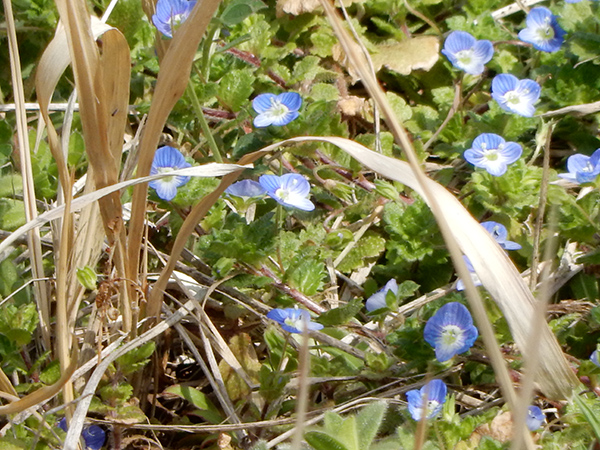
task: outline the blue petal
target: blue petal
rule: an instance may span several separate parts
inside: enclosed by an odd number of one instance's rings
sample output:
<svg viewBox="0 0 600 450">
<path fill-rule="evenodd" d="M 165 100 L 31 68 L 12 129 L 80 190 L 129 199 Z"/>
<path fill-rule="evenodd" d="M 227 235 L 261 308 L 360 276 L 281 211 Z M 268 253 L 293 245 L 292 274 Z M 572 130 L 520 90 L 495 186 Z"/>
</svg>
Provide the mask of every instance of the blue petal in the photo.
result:
<svg viewBox="0 0 600 450">
<path fill-rule="evenodd" d="M 552 20 L 553 16 L 552 12 L 548 8 L 542 7 L 535 7 L 528 12 L 526 19 L 526 23 L 528 27 L 537 28 L 541 27 L 546 25 Z"/>
<path fill-rule="evenodd" d="M 532 80 L 528 79 L 519 80 L 519 84 L 517 90 L 520 95 L 529 102 L 533 103 L 539 99 L 541 93 L 541 89 L 540 85 L 536 82 Z"/>
<path fill-rule="evenodd" d="M 529 406 L 527 415 L 526 420 L 526 425 L 530 431 L 535 431 L 541 427 L 545 420 L 545 415 L 539 407 L 535 406 Z"/>
<path fill-rule="evenodd" d="M 580 154 L 576 154 L 571 156 L 567 159 L 567 169 L 571 174 L 575 174 L 585 169 L 587 165 L 590 160 L 590 157 Z"/>
<path fill-rule="evenodd" d="M 272 125 L 279 126 L 284 126 L 296 119 L 299 115 L 300 114 L 296 111 L 290 111 L 285 114 L 286 115 L 281 115 L 273 116 Z"/>
<path fill-rule="evenodd" d="M 283 174 L 280 178 L 281 187 L 289 191 L 294 193 L 305 197 L 310 194 L 310 185 L 308 181 L 302 175 L 296 174 Z"/>
<path fill-rule="evenodd" d="M 427 413 L 426 419 L 431 419 L 439 414 L 446 400 L 447 388 L 444 382 L 438 379 L 433 379 L 419 390 L 412 390 L 407 392 L 406 394 L 409 412 L 414 420 L 421 420 L 424 411 Z M 433 409 L 428 411 L 424 406 L 428 404 L 431 405 L 435 405 Z"/>
<path fill-rule="evenodd" d="M 386 292 L 380 290 L 368 298 L 365 304 L 366 309 L 370 312 L 383 308 L 387 307 L 386 298 Z"/>
<path fill-rule="evenodd" d="M 491 88 L 492 92 L 492 96 L 496 95 L 503 96 L 508 92 L 516 89 L 519 80 L 514 75 L 508 74 L 498 74 L 492 81 L 492 86 Z"/>
<path fill-rule="evenodd" d="M 272 107 L 273 101 L 276 97 L 274 94 L 268 93 L 264 93 L 266 94 L 261 94 L 254 98 L 252 104 L 253 108 L 256 112 L 260 114 L 268 111 Z"/>
<path fill-rule="evenodd" d="M 517 161 L 521 156 L 523 151 L 521 146 L 519 144 L 512 142 L 506 142 L 501 152 L 503 160 L 506 164 L 511 164 Z"/>
<path fill-rule="evenodd" d="M 155 180 L 149 183 L 150 187 L 154 188 L 158 197 L 166 201 L 170 201 L 176 196 L 177 192 L 177 186 L 176 182 L 166 182 L 163 180 Z"/>
<path fill-rule="evenodd" d="M 471 49 L 475 45 L 477 41 L 472 35 L 467 32 L 461 31 L 454 31 L 449 34 L 445 41 L 443 53 L 447 55 L 447 53 L 454 55 L 459 52 L 465 50 Z"/>
<path fill-rule="evenodd" d="M 225 191 L 227 194 L 239 197 L 256 197 L 264 195 L 266 193 L 265 190 L 259 183 L 252 180 L 243 180 L 230 185 Z"/>
<path fill-rule="evenodd" d="M 506 241 L 508 235 L 507 230 L 505 226 L 497 222 L 493 221 L 487 221 L 480 224 L 498 243 Z"/>
<path fill-rule="evenodd" d="M 315 206 L 309 199 L 297 197 L 291 197 L 286 201 L 280 201 L 280 203 L 286 206 L 294 207 L 301 210 L 308 211 L 313 211 L 315 208 Z"/>
<path fill-rule="evenodd" d="M 167 168 L 178 169 L 191 167 L 191 164 L 187 162 L 182 154 L 175 148 L 168 146 L 164 146 L 156 150 L 150 173 L 153 175 L 159 173 L 159 168 Z"/>
<path fill-rule="evenodd" d="M 281 309 L 276 307 L 267 313 L 266 317 L 277 322 L 281 324 L 285 323 L 285 320 L 292 317 L 295 310 L 292 308 Z"/>
<path fill-rule="evenodd" d="M 83 429 L 82 434 L 86 447 L 91 450 L 98 450 L 103 447 L 106 440 L 106 434 L 104 430 L 100 427 L 96 425 L 92 425 Z"/>
<path fill-rule="evenodd" d="M 495 176 L 502 176 L 507 170 L 507 166 L 505 162 L 500 159 L 493 161 L 488 161 L 490 160 L 485 161 L 485 165 L 483 167 L 490 175 Z"/>
<path fill-rule="evenodd" d="M 462 304 L 455 302 L 451 302 L 440 308 L 428 321 L 424 330 L 424 340 L 435 348 L 436 358 L 441 362 L 446 361 L 455 355 L 467 351 L 473 344 L 478 336 L 478 331 L 473 325 L 471 316 L 467 308 Z M 444 332 L 450 327 L 455 327 L 461 330 L 460 338 L 448 346 L 443 341 Z"/>
<path fill-rule="evenodd" d="M 271 114 L 267 113 L 262 113 L 255 117 L 253 123 L 255 127 L 260 128 L 266 127 L 272 125 L 274 121 L 274 117 Z"/>
<path fill-rule="evenodd" d="M 523 247 L 519 244 L 515 242 L 507 240 L 501 246 L 503 249 L 508 250 L 518 250 L 522 248 Z"/>
<path fill-rule="evenodd" d="M 493 45 L 489 40 L 479 40 L 473 48 L 476 58 L 483 64 L 489 62 L 492 58 L 494 54 L 494 50 Z"/>
<path fill-rule="evenodd" d="M 281 94 L 277 96 L 277 100 L 279 101 L 290 109 L 290 111 L 298 111 L 302 104 L 302 97 L 298 93 L 292 92 L 287 92 Z"/>
<path fill-rule="evenodd" d="M 599 353 L 598 350 L 595 350 L 590 356 L 590 361 L 597 366 L 600 367 Z"/>
<path fill-rule="evenodd" d="M 590 163 L 591 163 L 593 167 L 598 167 L 596 166 L 600 165 L 600 149 L 598 149 L 591 155 L 590 159 Z"/>
<path fill-rule="evenodd" d="M 496 134 L 490 133 L 481 134 L 473 141 L 472 148 L 477 149 L 497 149 L 501 145 L 505 143 L 505 140 L 500 136 Z"/>
<path fill-rule="evenodd" d="M 258 182 L 265 190 L 270 196 L 274 196 L 276 191 L 281 188 L 281 180 L 279 176 L 273 175 L 263 175 L 259 177 Z"/>
</svg>

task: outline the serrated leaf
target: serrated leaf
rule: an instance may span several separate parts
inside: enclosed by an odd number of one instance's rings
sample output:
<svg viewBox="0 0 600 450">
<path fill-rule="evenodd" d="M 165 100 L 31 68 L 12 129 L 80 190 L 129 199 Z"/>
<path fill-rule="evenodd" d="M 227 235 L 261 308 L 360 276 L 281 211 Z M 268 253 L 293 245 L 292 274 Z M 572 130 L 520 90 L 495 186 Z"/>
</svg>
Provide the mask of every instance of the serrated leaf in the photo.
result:
<svg viewBox="0 0 600 450">
<path fill-rule="evenodd" d="M 317 293 L 323 284 L 323 279 L 325 275 L 324 266 L 322 262 L 314 259 L 307 258 L 296 262 L 295 264 L 286 271 L 286 279 L 292 287 L 296 288 L 307 296 L 311 296 Z"/>
<path fill-rule="evenodd" d="M 403 281 L 398 287 L 397 299 L 402 300 L 411 296 L 414 295 L 415 291 L 420 287 L 420 285 L 411 280 Z"/>
<path fill-rule="evenodd" d="M 316 450 L 350 450 L 336 439 L 328 434 L 320 431 L 310 431 L 305 433 L 304 437 L 308 444 Z"/>
<path fill-rule="evenodd" d="M 130 351 L 117 359 L 118 364 L 125 375 L 134 373 L 143 367 L 149 362 L 149 358 L 154 352 L 156 345 L 154 341 L 149 341 L 139 347 Z"/>
<path fill-rule="evenodd" d="M 192 412 L 202 417 L 212 423 L 219 423 L 222 419 L 222 418 L 218 410 L 205 394 L 196 389 L 189 386 L 179 385 L 174 385 L 167 388 L 164 392 L 169 394 L 176 395 L 188 401 L 195 406 L 198 410 Z"/>
<path fill-rule="evenodd" d="M 247 102 L 253 91 L 253 85 L 255 78 L 251 70 L 247 68 L 229 71 L 220 81 L 218 90 L 220 98 L 229 108 L 236 112 L 240 110 L 241 106 Z"/>
<path fill-rule="evenodd" d="M 347 304 L 330 310 L 323 313 L 318 317 L 317 321 L 326 326 L 332 326 L 343 325 L 356 316 L 356 314 L 363 308 L 363 302 L 359 299 L 354 298 Z"/>
<path fill-rule="evenodd" d="M 232 26 L 242 22 L 245 19 L 252 14 L 267 7 L 261 0 L 233 0 L 225 9 L 219 19 L 227 26 Z"/>
</svg>

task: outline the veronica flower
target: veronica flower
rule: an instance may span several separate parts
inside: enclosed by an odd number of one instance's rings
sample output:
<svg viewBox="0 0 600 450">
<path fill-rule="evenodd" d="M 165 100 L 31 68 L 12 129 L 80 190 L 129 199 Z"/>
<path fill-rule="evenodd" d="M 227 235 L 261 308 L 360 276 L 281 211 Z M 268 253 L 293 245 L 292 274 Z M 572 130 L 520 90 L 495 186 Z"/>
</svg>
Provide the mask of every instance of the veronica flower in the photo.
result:
<svg viewBox="0 0 600 450">
<path fill-rule="evenodd" d="M 530 431 L 535 431 L 541 427 L 545 420 L 545 416 L 541 409 L 537 406 L 529 406 L 527 415 L 526 420 L 526 425 Z"/>
<path fill-rule="evenodd" d="M 197 1 L 177 0 L 159 0 L 156 4 L 156 12 L 152 17 L 152 22 L 158 30 L 160 32 L 167 37 L 172 38 L 174 30 L 187 19 L 195 5 Z"/>
<path fill-rule="evenodd" d="M 259 95 L 253 100 L 252 104 L 253 108 L 258 114 L 254 119 L 254 125 L 257 127 L 266 127 L 270 125 L 283 126 L 288 124 L 299 116 L 299 110 L 302 104 L 302 98 L 298 93 L 291 92 L 276 95 L 269 93 Z"/>
<path fill-rule="evenodd" d="M 580 154 L 571 155 L 567 160 L 567 168 L 569 173 L 558 175 L 561 177 L 575 183 L 581 183 L 592 182 L 600 173 L 600 149 L 598 149 L 590 156 Z"/>
<path fill-rule="evenodd" d="M 462 304 L 455 302 L 451 302 L 441 307 L 428 321 L 424 330 L 424 340 L 433 346 L 435 350 L 436 358 L 441 362 L 445 362 L 457 354 L 465 352 L 471 348 L 478 336 L 478 330 L 473 324 L 472 318 L 467 308 Z"/>
<path fill-rule="evenodd" d="M 536 7 L 529 12 L 526 19 L 527 27 L 519 32 L 518 37 L 523 41 L 531 44 L 538 50 L 546 52 L 555 52 L 559 50 L 564 40 L 565 31 L 561 28 L 552 12 L 548 8 L 542 7 Z"/>
<path fill-rule="evenodd" d="M 473 282 L 474 286 L 480 286 L 482 285 L 481 281 L 476 273 L 474 268 L 468 257 L 466 255 L 462 255 L 464 262 Z M 458 279 L 456 285 L 456 291 L 462 291 L 466 288 L 462 279 Z"/>
<path fill-rule="evenodd" d="M 182 154 L 176 148 L 165 146 L 158 149 L 155 154 L 150 173 L 152 175 L 170 172 L 176 170 L 191 167 Z M 190 176 L 185 176 L 175 175 L 177 176 L 166 177 L 149 182 L 149 186 L 155 189 L 158 196 L 162 199 L 168 201 L 172 200 L 177 195 L 177 188 L 186 184 L 189 180 Z"/>
<path fill-rule="evenodd" d="M 521 245 L 515 242 L 507 240 L 508 235 L 507 230 L 505 226 L 499 223 L 492 221 L 481 222 L 482 227 L 488 231 L 499 245 L 505 250 L 518 250 L 522 248 Z"/>
<path fill-rule="evenodd" d="M 386 297 L 388 292 L 390 291 L 397 295 L 398 291 L 398 287 L 397 283 L 395 279 L 390 279 L 384 287 L 368 298 L 365 305 L 368 312 L 387 307 Z"/>
<path fill-rule="evenodd" d="M 96 425 L 89 425 L 91 426 L 84 427 L 81 435 L 83 438 L 85 445 L 88 450 L 98 450 L 102 448 L 106 440 L 106 434 L 104 430 L 100 427 Z M 59 422 L 57 426 L 66 432 L 67 430 L 66 418 L 62 418 Z"/>
<path fill-rule="evenodd" d="M 520 80 L 513 75 L 509 74 L 498 74 L 492 81 L 492 96 L 497 102 L 502 109 L 526 117 L 532 117 L 535 112 L 535 108 L 534 103 L 539 99 L 541 91 L 539 84 L 532 80 L 528 79 Z"/>
<path fill-rule="evenodd" d="M 262 196 L 266 193 L 265 189 L 257 182 L 250 180 L 244 180 L 231 184 L 225 191 L 226 193 L 233 196 L 246 198 Z"/>
<path fill-rule="evenodd" d="M 599 353 L 598 350 L 595 350 L 590 356 L 590 361 L 597 366 L 600 367 Z"/>
<path fill-rule="evenodd" d="M 310 184 L 304 177 L 298 174 L 285 174 L 281 176 L 269 175 L 262 175 L 259 179 L 260 186 L 265 190 L 268 195 L 284 206 L 288 206 L 311 212 L 315 207 L 313 203 L 307 198 L 310 193 Z"/>
<path fill-rule="evenodd" d="M 489 133 L 485 133 L 478 136 L 472 143 L 472 147 L 464 152 L 464 158 L 473 165 L 484 169 L 493 176 L 501 176 L 506 172 L 508 164 L 512 164 L 519 159 L 522 153 L 522 149 L 520 145 L 514 142 L 507 142 L 501 137 L 495 134 Z"/>
<path fill-rule="evenodd" d="M 323 325 L 311 321 L 309 312 L 305 310 L 296 308 L 284 308 L 286 309 L 277 308 L 271 310 L 267 315 L 267 317 L 279 323 L 284 330 L 293 333 L 302 333 L 306 322 L 306 328 L 309 330 L 319 330 L 323 328 Z"/>
<path fill-rule="evenodd" d="M 466 72 L 473 75 L 478 75 L 482 73 L 484 69 L 484 64 L 490 61 L 494 53 L 493 44 L 488 40 L 477 40 L 470 34 L 463 31 L 454 31 L 447 36 L 442 53 L 449 59 L 453 66 Z"/>
<path fill-rule="evenodd" d="M 411 390 L 406 393 L 408 404 L 408 410 L 414 420 L 418 421 L 422 419 L 424 411 L 426 419 L 431 419 L 438 415 L 441 411 L 442 407 L 446 400 L 447 390 L 447 385 L 441 380 L 437 379 L 433 379 L 422 387 L 420 390 Z"/>
</svg>

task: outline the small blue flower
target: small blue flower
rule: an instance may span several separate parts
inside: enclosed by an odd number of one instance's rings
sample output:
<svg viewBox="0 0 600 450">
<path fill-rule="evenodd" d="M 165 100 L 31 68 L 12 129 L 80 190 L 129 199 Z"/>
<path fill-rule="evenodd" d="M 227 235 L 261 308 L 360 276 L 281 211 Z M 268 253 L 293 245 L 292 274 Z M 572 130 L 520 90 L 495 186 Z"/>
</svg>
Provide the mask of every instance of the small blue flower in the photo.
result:
<svg viewBox="0 0 600 450">
<path fill-rule="evenodd" d="M 480 75 L 484 70 L 484 64 L 490 61 L 494 53 L 493 44 L 488 40 L 477 40 L 469 33 L 462 31 L 454 31 L 447 36 L 442 53 L 449 59 L 453 66 L 466 72 L 473 75 Z"/>
<path fill-rule="evenodd" d="M 492 96 L 502 109 L 526 117 L 532 117 L 535 112 L 535 108 L 534 103 L 539 99 L 541 92 L 539 84 L 532 80 L 528 79 L 520 80 L 512 74 L 498 74 L 492 81 Z"/>
<path fill-rule="evenodd" d="M 411 390 L 406 393 L 408 404 L 408 410 L 414 420 L 419 421 L 423 416 L 424 410 L 426 419 L 431 419 L 438 415 L 441 411 L 442 407 L 446 400 L 447 390 L 446 384 L 441 380 L 437 379 L 433 379 L 419 390 Z"/>
<path fill-rule="evenodd" d="M 529 12 L 526 19 L 527 27 L 519 32 L 518 37 L 523 41 L 531 44 L 538 50 L 546 52 L 555 52 L 559 50 L 564 40 L 565 31 L 561 28 L 552 12 L 548 8 L 542 7 L 536 7 Z"/>
<path fill-rule="evenodd" d="M 311 321 L 309 312 L 305 310 L 296 308 L 284 308 L 286 309 L 277 308 L 271 310 L 267 315 L 268 318 L 279 323 L 284 330 L 293 333 L 302 333 L 304 328 L 304 322 L 308 330 L 319 330 L 323 328 L 323 325 Z"/>
<path fill-rule="evenodd" d="M 537 406 L 529 406 L 528 410 L 528 414 L 526 418 L 526 425 L 530 431 L 535 431 L 541 427 L 545 420 L 545 416 L 541 409 Z"/>
<path fill-rule="evenodd" d="M 424 340 L 434 347 L 436 356 L 439 362 L 445 362 L 457 354 L 463 353 L 470 349 L 478 336 L 478 330 L 473 324 L 472 318 L 467 308 L 462 304 L 455 302 L 451 302 L 441 307 L 428 321 L 424 330 Z"/>
<path fill-rule="evenodd" d="M 158 0 L 156 7 L 156 13 L 152 17 L 152 21 L 156 28 L 165 36 L 171 38 L 173 37 L 173 33 L 179 25 L 183 23 L 187 19 L 195 5 L 197 1 L 177 0 Z"/>
<path fill-rule="evenodd" d="M 474 268 L 468 257 L 464 255 L 462 255 L 466 266 L 471 276 L 474 286 L 481 286 L 482 284 L 478 276 L 475 272 Z M 462 291 L 466 288 L 462 279 L 458 279 L 456 285 L 456 291 Z"/>
<path fill-rule="evenodd" d="M 253 197 L 258 197 L 263 195 L 267 192 L 265 190 L 259 183 L 252 180 L 243 180 L 230 185 L 225 191 L 226 193 L 233 196 L 240 197 L 248 198 Z"/>
<path fill-rule="evenodd" d="M 308 198 L 310 191 L 310 184 L 302 175 L 296 174 L 285 174 L 281 176 L 269 175 L 262 175 L 259 179 L 259 183 L 268 195 L 284 206 L 294 207 L 302 210 L 309 211 L 314 210 L 315 206 Z"/>
<path fill-rule="evenodd" d="M 368 298 L 365 305 L 368 312 L 387 307 L 386 297 L 388 292 L 390 291 L 397 295 L 398 291 L 398 287 L 397 283 L 395 279 L 390 279 L 384 287 Z"/>
<path fill-rule="evenodd" d="M 170 172 L 176 170 L 191 167 L 182 154 L 176 148 L 165 146 L 158 149 L 155 154 L 150 173 L 152 175 Z M 186 184 L 190 178 L 189 176 L 170 176 L 149 182 L 149 186 L 155 189 L 158 196 L 163 200 L 170 201 L 176 196 L 178 188 Z"/>
<path fill-rule="evenodd" d="M 595 350 L 590 356 L 589 360 L 597 366 L 600 367 L 599 353 L 598 350 Z"/>
<path fill-rule="evenodd" d="M 86 427 L 82 431 L 82 436 L 86 445 L 86 449 L 91 450 L 98 450 L 102 448 L 106 440 L 106 434 L 104 430 L 100 427 L 96 425 L 91 425 Z M 57 426 L 66 432 L 67 430 L 66 418 L 63 417 L 59 422 Z"/>
<path fill-rule="evenodd" d="M 512 164 L 519 159 L 522 153 L 522 149 L 520 145 L 514 142 L 507 142 L 501 137 L 495 134 L 489 133 L 485 133 L 478 136 L 472 143 L 472 147 L 464 152 L 464 158 L 473 165 L 484 169 L 493 176 L 501 176 L 506 172 L 508 164 Z"/>
<path fill-rule="evenodd" d="M 253 108 L 258 114 L 254 119 L 254 125 L 259 128 L 271 125 L 282 126 L 286 125 L 295 119 L 299 116 L 299 110 L 302 104 L 302 98 L 298 93 L 291 92 L 276 95 L 269 93 L 259 95 L 253 100 L 252 104 Z"/>
<path fill-rule="evenodd" d="M 508 235 L 507 230 L 505 226 L 499 223 L 492 221 L 481 222 L 482 227 L 488 231 L 499 245 L 505 250 L 518 250 L 522 248 L 521 245 L 515 242 L 507 240 Z"/>
<path fill-rule="evenodd" d="M 559 176 L 567 180 L 578 184 L 582 183 L 593 182 L 600 173 L 600 149 L 598 149 L 590 156 L 580 154 L 571 155 L 567 160 L 567 168 L 570 173 L 563 174 L 559 174 Z"/>
</svg>

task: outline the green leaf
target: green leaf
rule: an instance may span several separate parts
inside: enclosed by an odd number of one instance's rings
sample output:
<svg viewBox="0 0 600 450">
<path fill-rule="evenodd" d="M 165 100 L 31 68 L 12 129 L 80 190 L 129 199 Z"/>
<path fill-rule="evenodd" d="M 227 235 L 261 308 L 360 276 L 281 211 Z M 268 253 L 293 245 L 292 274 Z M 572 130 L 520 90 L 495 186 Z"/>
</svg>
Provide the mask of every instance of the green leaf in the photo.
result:
<svg viewBox="0 0 600 450">
<path fill-rule="evenodd" d="M 130 351 L 116 360 L 125 375 L 132 374 L 145 366 L 149 362 L 149 358 L 154 352 L 156 345 L 154 341 L 149 341 L 137 348 Z"/>
<path fill-rule="evenodd" d="M 286 271 L 286 279 L 292 287 L 296 288 L 307 296 L 311 296 L 317 293 L 323 286 L 323 279 L 325 275 L 324 264 L 320 261 L 316 260 L 313 258 L 307 258 L 298 261 Z"/>
<path fill-rule="evenodd" d="M 245 19 L 252 14 L 262 9 L 267 8 L 267 5 L 260 0 L 233 0 L 225 9 L 219 19 L 227 26 L 232 26 L 242 22 Z"/>
<path fill-rule="evenodd" d="M 82 268 L 77 268 L 77 278 L 80 284 L 85 288 L 91 291 L 97 288 L 97 275 L 93 268 L 89 267 L 90 266 L 86 266 Z"/>
<path fill-rule="evenodd" d="M 359 449 L 367 449 L 369 448 L 379 429 L 383 419 L 387 406 L 385 402 L 377 402 L 369 405 L 364 408 L 357 414 L 356 418 L 359 442 Z"/>
<path fill-rule="evenodd" d="M 420 285 L 411 280 L 408 280 L 401 283 L 398 287 L 397 299 L 402 300 L 412 296 L 418 289 Z"/>
<path fill-rule="evenodd" d="M 346 324 L 349 321 L 356 316 L 356 315 L 362 308 L 364 306 L 362 300 L 354 298 L 347 304 L 330 310 L 323 313 L 318 317 L 317 321 L 326 326 L 334 326 Z"/>
<path fill-rule="evenodd" d="M 229 108 L 236 112 L 240 110 L 242 105 L 244 105 L 248 100 L 253 91 L 253 85 L 255 78 L 251 69 L 247 68 L 243 69 L 236 69 L 229 72 L 221 79 L 218 90 L 220 98 Z"/>
<path fill-rule="evenodd" d="M 310 431 L 305 433 L 304 437 L 308 444 L 316 450 L 350 450 L 335 438 L 324 432 L 320 431 Z"/>
<path fill-rule="evenodd" d="M 592 428 L 597 439 L 600 439 L 600 419 L 597 415 L 580 395 L 575 394 L 573 397 L 574 402 L 577 406 L 585 418 Z M 595 399 L 593 400 L 596 402 L 599 400 Z"/>
<path fill-rule="evenodd" d="M 2 198 L 0 201 L 0 229 L 12 231 L 26 223 L 24 209 L 24 203 L 20 200 Z"/>
<path fill-rule="evenodd" d="M 367 232 L 350 251 L 339 265 L 338 268 L 341 272 L 349 272 L 358 268 L 363 267 L 369 263 L 370 258 L 378 257 L 383 251 L 385 246 L 385 240 L 378 234 Z"/>
<path fill-rule="evenodd" d="M 39 376 L 40 380 L 45 384 L 50 385 L 56 382 L 61 377 L 60 363 L 58 360 L 54 360 L 43 369 Z"/>
</svg>

